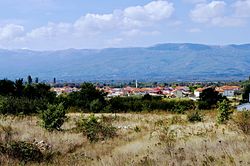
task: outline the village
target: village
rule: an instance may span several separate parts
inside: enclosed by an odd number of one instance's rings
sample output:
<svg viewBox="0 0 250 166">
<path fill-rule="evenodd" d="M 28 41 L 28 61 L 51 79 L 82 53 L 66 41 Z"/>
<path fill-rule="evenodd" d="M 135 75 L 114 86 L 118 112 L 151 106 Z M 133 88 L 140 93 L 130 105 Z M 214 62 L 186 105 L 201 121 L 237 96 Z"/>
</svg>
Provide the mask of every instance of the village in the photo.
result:
<svg viewBox="0 0 250 166">
<path fill-rule="evenodd" d="M 143 96 L 143 95 L 148 94 L 152 96 L 158 96 L 168 98 L 188 98 L 194 100 L 195 100 L 199 99 L 200 95 L 204 89 L 208 88 L 209 86 L 208 87 L 198 88 L 191 90 L 191 88 L 187 86 L 172 86 L 174 87 L 163 86 L 139 88 L 138 89 L 137 84 L 135 87 L 127 86 L 123 88 L 111 87 L 110 86 L 96 87 L 98 89 L 107 93 L 107 98 L 118 97 Z M 232 99 L 236 97 L 240 92 L 242 87 L 238 86 L 234 86 L 224 85 L 225 86 L 215 87 L 216 91 L 223 96 L 227 97 L 228 99 Z M 80 88 L 67 86 L 63 86 L 65 87 L 55 87 L 50 90 L 55 91 L 57 95 L 68 94 L 74 92 L 80 91 Z"/>
</svg>

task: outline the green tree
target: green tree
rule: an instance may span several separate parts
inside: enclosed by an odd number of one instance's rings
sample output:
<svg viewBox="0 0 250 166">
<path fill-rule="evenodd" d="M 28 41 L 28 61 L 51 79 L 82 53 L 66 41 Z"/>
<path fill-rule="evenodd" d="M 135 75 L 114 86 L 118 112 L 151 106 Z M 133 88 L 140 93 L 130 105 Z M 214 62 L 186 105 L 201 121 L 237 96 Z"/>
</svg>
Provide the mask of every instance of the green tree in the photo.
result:
<svg viewBox="0 0 250 166">
<path fill-rule="evenodd" d="M 38 84 L 39 82 L 39 78 L 37 76 L 35 79 L 35 83 Z"/>
<path fill-rule="evenodd" d="M 250 84 L 246 84 L 245 86 L 244 84 L 243 94 L 242 95 L 243 103 L 245 103 L 249 102 L 249 98 L 250 88 Z"/>
<path fill-rule="evenodd" d="M 105 104 L 105 97 L 107 94 L 102 91 L 98 90 L 93 84 L 89 83 L 83 83 L 81 86 L 81 90 L 78 92 L 74 92 L 70 94 L 69 93 L 68 100 L 68 106 L 75 106 L 90 110 L 90 105 L 92 101 L 96 100 L 104 106 Z"/>
<path fill-rule="evenodd" d="M 19 79 L 15 81 L 15 93 L 17 97 L 21 97 L 23 94 L 24 87 L 23 83 L 23 79 Z"/>
<path fill-rule="evenodd" d="M 2 80 L 0 80 L 0 95 L 6 96 L 13 95 L 15 91 L 15 89 L 14 82 L 6 79 Z"/>
<path fill-rule="evenodd" d="M 218 123 L 225 123 L 229 120 L 230 116 L 231 113 L 232 115 L 232 111 L 230 111 L 230 106 L 228 101 L 227 100 L 223 100 L 223 101 L 219 103 L 219 106 L 218 111 L 219 111 L 217 119 L 218 121 Z"/>
<path fill-rule="evenodd" d="M 208 88 L 204 90 L 203 91 L 200 95 L 200 100 L 199 98 L 198 105 L 200 101 L 200 103 L 203 103 L 201 104 L 207 108 L 200 108 L 203 109 L 210 109 L 215 105 L 216 105 L 218 101 L 223 101 L 221 100 L 226 99 L 226 97 L 222 97 L 222 95 L 213 88 L 211 87 L 212 88 Z"/>
<path fill-rule="evenodd" d="M 45 99 L 49 102 L 51 103 L 54 102 L 55 98 L 56 98 L 56 94 L 55 93 L 50 91 L 51 87 L 49 85 L 38 83 L 40 84 L 26 85 L 23 91 L 23 96 L 28 98 L 31 99 Z"/>
<path fill-rule="evenodd" d="M 27 77 L 27 81 L 29 85 L 31 85 L 33 81 L 32 82 L 32 77 L 30 75 Z"/>
<path fill-rule="evenodd" d="M 50 130 L 60 130 L 61 125 L 62 126 L 66 119 L 67 118 L 65 114 L 66 114 L 65 110 L 62 103 L 58 104 L 60 105 L 53 105 L 49 104 L 47 110 L 40 111 L 40 117 L 42 121 L 42 125 L 45 129 Z"/>
<path fill-rule="evenodd" d="M 93 100 L 90 104 L 90 111 L 96 113 L 102 112 L 101 111 L 103 108 L 103 103 L 98 100 L 100 99 L 97 99 Z"/>
</svg>

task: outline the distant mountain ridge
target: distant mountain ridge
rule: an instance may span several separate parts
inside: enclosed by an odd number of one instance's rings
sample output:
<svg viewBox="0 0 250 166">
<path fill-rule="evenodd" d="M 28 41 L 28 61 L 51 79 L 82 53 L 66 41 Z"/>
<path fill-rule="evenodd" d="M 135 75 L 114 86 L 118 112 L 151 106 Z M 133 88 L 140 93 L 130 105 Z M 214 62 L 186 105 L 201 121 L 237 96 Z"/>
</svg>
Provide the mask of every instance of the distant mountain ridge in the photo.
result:
<svg viewBox="0 0 250 166">
<path fill-rule="evenodd" d="M 50 80 L 54 77 L 67 81 L 77 80 L 81 81 L 100 80 L 127 80 L 132 79 L 173 81 L 178 80 L 190 81 L 193 80 L 221 80 L 244 79 L 250 75 L 250 44 L 217 46 L 219 45 L 209 45 L 186 43 L 169 43 L 167 44 L 159 44 L 154 46 L 148 47 L 115 48 L 97 49 L 72 49 L 53 51 L 12 50 L 0 49 L 0 78 L 8 78 L 13 79 L 30 75 L 43 79 Z"/>
</svg>

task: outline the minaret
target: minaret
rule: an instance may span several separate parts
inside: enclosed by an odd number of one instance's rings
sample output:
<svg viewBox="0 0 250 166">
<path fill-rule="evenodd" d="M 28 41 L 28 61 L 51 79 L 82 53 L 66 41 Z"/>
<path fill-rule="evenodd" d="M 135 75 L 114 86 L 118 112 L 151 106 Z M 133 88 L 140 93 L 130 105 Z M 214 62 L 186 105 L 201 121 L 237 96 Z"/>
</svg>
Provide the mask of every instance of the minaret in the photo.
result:
<svg viewBox="0 0 250 166">
<path fill-rule="evenodd" d="M 136 88 L 138 88 L 138 81 L 136 79 Z"/>
</svg>

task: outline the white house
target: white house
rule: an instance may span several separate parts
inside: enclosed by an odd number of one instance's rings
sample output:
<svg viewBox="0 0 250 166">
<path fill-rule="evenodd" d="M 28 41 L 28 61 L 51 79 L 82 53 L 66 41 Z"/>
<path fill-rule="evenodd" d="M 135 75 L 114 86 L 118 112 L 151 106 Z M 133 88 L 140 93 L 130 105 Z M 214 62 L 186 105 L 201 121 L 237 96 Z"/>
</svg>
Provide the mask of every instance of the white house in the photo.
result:
<svg viewBox="0 0 250 166">
<path fill-rule="evenodd" d="M 200 95 L 204 89 L 205 88 L 196 88 L 198 89 L 194 90 L 194 94 L 197 99 L 198 97 L 199 99 Z"/>
<path fill-rule="evenodd" d="M 239 111 L 250 110 L 250 103 L 244 103 L 246 104 L 242 104 L 238 106 L 237 107 L 237 111 Z"/>
<path fill-rule="evenodd" d="M 223 95 L 221 96 L 232 97 L 233 97 L 238 90 L 240 90 L 240 87 L 236 86 L 224 86 L 220 87 L 217 87 L 216 90 L 217 91 Z"/>
</svg>

